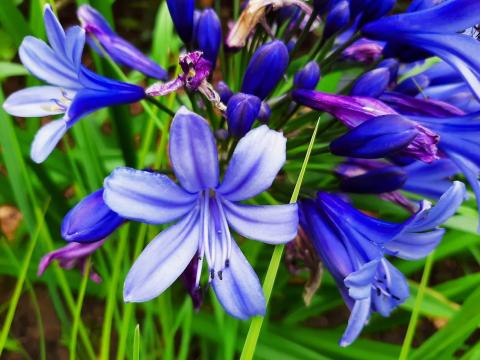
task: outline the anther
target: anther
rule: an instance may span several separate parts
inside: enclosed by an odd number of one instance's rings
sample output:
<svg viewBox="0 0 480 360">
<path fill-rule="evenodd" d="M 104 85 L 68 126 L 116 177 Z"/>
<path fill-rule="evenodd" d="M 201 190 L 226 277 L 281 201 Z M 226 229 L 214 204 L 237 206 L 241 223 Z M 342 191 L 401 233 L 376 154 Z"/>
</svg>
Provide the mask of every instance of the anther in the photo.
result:
<svg viewBox="0 0 480 360">
<path fill-rule="evenodd" d="M 218 276 L 220 280 L 223 280 L 223 273 L 220 269 L 220 271 L 218 271 Z"/>
<path fill-rule="evenodd" d="M 215 276 L 215 272 L 214 269 L 211 269 L 210 272 L 210 276 L 212 280 L 213 280 Z"/>
<path fill-rule="evenodd" d="M 229 259 L 226 259 L 225 262 L 225 267 L 229 268 L 228 267 L 230 266 L 230 262 Z"/>
</svg>

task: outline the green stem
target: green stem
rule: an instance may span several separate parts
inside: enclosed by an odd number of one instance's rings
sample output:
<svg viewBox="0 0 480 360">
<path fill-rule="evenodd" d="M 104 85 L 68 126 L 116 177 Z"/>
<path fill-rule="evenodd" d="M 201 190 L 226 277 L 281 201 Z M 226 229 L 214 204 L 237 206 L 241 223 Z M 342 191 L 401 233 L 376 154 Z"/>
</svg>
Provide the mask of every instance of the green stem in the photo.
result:
<svg viewBox="0 0 480 360">
<path fill-rule="evenodd" d="M 399 357 L 399 360 L 407 360 L 411 347 L 415 333 L 418 320 L 420 312 L 420 308 L 423 301 L 424 296 L 434 261 L 434 253 L 431 253 L 426 259 L 425 265 L 421 281 L 410 320 L 405 337 L 401 350 Z"/>
<path fill-rule="evenodd" d="M 171 116 L 173 116 L 176 114 L 166 106 L 156 99 L 152 97 L 147 97 L 145 100 L 153 104 L 157 107 Z"/>
<path fill-rule="evenodd" d="M 282 257 L 285 245 L 279 245 L 275 247 L 264 281 L 263 288 L 267 306 L 270 299 L 276 277 Z M 264 317 L 259 316 L 252 319 L 243 348 L 240 360 L 249 360 L 253 359 L 256 347 L 263 323 Z M 291 197 L 290 203 L 296 203 L 298 199 L 299 194 L 310 156 L 315 140 L 321 118 L 319 118 L 314 129 L 306 155 Z"/>
</svg>

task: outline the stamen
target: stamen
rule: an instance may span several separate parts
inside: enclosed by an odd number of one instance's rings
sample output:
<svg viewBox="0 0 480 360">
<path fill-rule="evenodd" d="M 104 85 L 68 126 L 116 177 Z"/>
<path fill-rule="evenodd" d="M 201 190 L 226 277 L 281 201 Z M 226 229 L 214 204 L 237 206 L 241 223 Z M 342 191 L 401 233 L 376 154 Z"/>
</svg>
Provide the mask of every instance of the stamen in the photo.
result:
<svg viewBox="0 0 480 360">
<path fill-rule="evenodd" d="M 222 203 L 221 202 L 218 196 L 215 197 L 215 198 L 219 211 L 222 223 L 222 225 L 226 239 L 226 244 L 227 248 L 226 257 L 224 257 L 225 261 L 225 267 L 229 267 L 229 260 L 231 256 L 232 246 L 232 240 L 225 214 Z"/>
<path fill-rule="evenodd" d="M 203 206 L 201 207 L 202 223 L 203 237 L 203 241 L 206 259 L 207 259 L 207 263 L 211 266 L 213 264 L 212 257 L 209 241 L 209 211 L 208 198 L 204 192 L 202 195 Z"/>
</svg>

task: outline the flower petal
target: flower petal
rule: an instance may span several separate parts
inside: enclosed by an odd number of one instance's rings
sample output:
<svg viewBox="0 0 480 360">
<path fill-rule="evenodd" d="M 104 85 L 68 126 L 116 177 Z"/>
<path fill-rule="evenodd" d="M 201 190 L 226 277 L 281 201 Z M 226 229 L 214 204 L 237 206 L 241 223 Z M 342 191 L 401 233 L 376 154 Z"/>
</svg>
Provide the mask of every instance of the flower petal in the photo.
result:
<svg viewBox="0 0 480 360">
<path fill-rule="evenodd" d="M 55 15 L 50 5 L 45 5 L 44 10 L 44 22 L 48 40 L 50 45 L 55 52 L 59 54 L 65 54 L 65 46 L 66 38 L 64 30 L 59 21 Z"/>
<path fill-rule="evenodd" d="M 345 347 L 349 345 L 354 342 L 361 332 L 367 321 L 370 315 L 371 298 L 369 297 L 362 300 L 355 301 L 352 311 L 349 318 L 347 327 L 340 341 L 340 346 Z"/>
<path fill-rule="evenodd" d="M 65 109 L 61 106 L 59 106 L 60 100 L 64 97 L 73 98 L 76 93 L 72 92 L 66 91 L 58 87 L 50 86 L 36 86 L 20 90 L 10 95 L 2 105 L 6 112 L 14 116 L 25 117 L 41 117 L 65 113 Z"/>
<path fill-rule="evenodd" d="M 182 186 L 188 191 L 193 193 L 210 188 L 213 189 L 217 187 L 219 176 L 218 155 L 213 135 L 208 123 L 200 116 L 188 110 L 182 106 L 177 112 L 173 120 L 170 131 L 170 157 L 175 174 Z"/>
<path fill-rule="evenodd" d="M 408 260 L 416 260 L 424 258 L 433 251 L 440 242 L 445 232 L 445 229 L 436 229 L 432 231 L 421 233 L 411 233 L 403 235 L 385 244 L 385 249 L 391 252 L 391 255 Z"/>
<path fill-rule="evenodd" d="M 181 188 L 165 175 L 126 168 L 117 168 L 105 179 L 104 184 L 105 189 L 104 196 L 104 200 L 108 207 L 121 216 L 128 219 L 154 224 L 161 224 L 170 222 L 186 214 L 192 210 L 196 203 L 197 199 L 197 195 L 188 193 Z"/>
<path fill-rule="evenodd" d="M 124 289 L 124 302 L 142 302 L 147 301 L 159 295 L 173 283 L 183 272 L 194 256 L 198 248 L 198 242 L 200 238 L 200 228 L 198 218 L 198 211 L 195 211 L 176 224 L 163 231 L 149 243 L 142 253 L 135 262 L 126 277 Z"/>
<path fill-rule="evenodd" d="M 35 137 L 32 144 L 30 154 L 33 161 L 37 163 L 41 163 L 49 156 L 68 129 L 69 127 L 66 121 L 62 119 L 58 120 L 54 120 L 40 128 Z"/>
<path fill-rule="evenodd" d="M 348 293 L 350 297 L 356 300 L 361 300 L 370 297 L 372 283 L 373 283 L 381 259 L 377 258 L 361 266 L 360 269 L 350 274 L 345 278 L 344 282 L 345 286 L 349 289 Z"/>
<path fill-rule="evenodd" d="M 82 55 L 85 43 L 85 32 L 80 26 L 74 26 L 66 30 L 66 55 L 72 63 L 77 71 L 79 70 L 81 65 Z"/>
<path fill-rule="evenodd" d="M 216 275 L 212 282 L 213 288 L 219 301 L 227 313 L 234 317 L 244 320 L 257 315 L 264 315 L 266 310 L 266 303 L 258 277 L 242 253 L 235 241 L 232 241 L 232 251 L 229 266 L 223 269 L 222 280 Z"/>
<path fill-rule="evenodd" d="M 229 224 L 241 235 L 247 238 L 265 242 L 272 244 L 281 244 L 293 240 L 297 233 L 298 221 L 297 204 L 261 206 L 252 206 L 235 204 L 227 200 L 223 200 L 226 217 Z"/>
<path fill-rule="evenodd" d="M 218 190 L 227 200 L 234 201 L 246 200 L 264 191 L 270 187 L 276 176 L 284 164 L 286 157 L 286 139 L 282 133 L 270 130 L 265 124 L 247 133 L 239 142 L 234 152 L 226 172 L 222 183 Z"/>
</svg>

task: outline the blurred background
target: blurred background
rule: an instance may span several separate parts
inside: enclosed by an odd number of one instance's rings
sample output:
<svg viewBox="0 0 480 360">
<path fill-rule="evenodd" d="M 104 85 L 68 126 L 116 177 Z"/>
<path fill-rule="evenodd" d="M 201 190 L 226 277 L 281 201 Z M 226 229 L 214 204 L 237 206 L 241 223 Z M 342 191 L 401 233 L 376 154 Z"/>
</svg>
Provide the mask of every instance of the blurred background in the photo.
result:
<svg viewBox="0 0 480 360">
<path fill-rule="evenodd" d="M 168 161 L 165 157 L 166 137 L 155 125 L 155 119 L 139 104 L 99 110 L 78 123 L 62 141 L 60 147 L 41 165 L 34 164 L 29 157 L 30 144 L 39 125 L 50 119 L 13 118 L 0 109 L 0 348 L 2 359 L 134 359 L 236 359 L 241 351 L 249 322 L 238 321 L 225 314 L 211 292 L 207 292 L 200 312 L 195 310 L 181 280 L 158 298 L 144 304 L 125 304 L 122 300 L 123 281 L 129 268 L 145 244 L 158 233 L 159 227 L 132 224 L 125 225 L 91 258 L 91 264 L 103 281 L 98 284 L 89 280 L 76 269 L 64 270 L 54 263 L 41 278 L 37 276 L 38 263 L 44 254 L 65 245 L 60 235 L 60 225 L 63 217 L 81 198 L 102 186 L 103 179 L 115 166 L 124 165 L 168 170 Z M 375 314 L 359 341 L 345 350 L 337 345 L 349 315 L 332 279 L 300 241 L 289 247 L 279 273 L 256 353 L 257 359 L 360 359 L 377 360 L 398 358 L 412 313 L 419 318 L 413 334 L 413 359 L 444 358 L 437 350 L 440 343 L 459 359 L 480 359 L 479 331 L 480 317 L 480 295 L 477 290 L 480 284 L 480 237 L 476 234 L 477 214 L 473 202 L 469 200 L 448 224 L 449 231 L 434 255 L 434 261 L 428 284 L 420 285 L 425 261 L 395 263 L 410 279 L 412 297 L 387 320 Z M 75 12 L 79 5 L 88 3 L 103 13 L 118 32 L 174 74 L 181 44 L 174 32 L 165 0 L 60 0 L 53 4 L 64 27 L 78 23 Z M 17 50 L 24 36 L 29 35 L 45 39 L 42 10 L 46 0 L 1 0 L 0 5 L 0 102 L 16 90 L 40 83 L 19 64 Z M 242 243 L 242 248 L 262 280 L 273 249 L 250 241 Z M 109 77 L 118 78 L 108 63 L 86 47 L 84 54 L 84 64 Z M 214 6 L 220 11 L 224 29 L 239 1 L 197 1 L 197 7 Z M 340 71 L 322 80 L 321 87 L 333 91 L 348 73 Z M 124 69 L 129 81 L 147 86 L 141 74 Z M 174 110 L 178 107 L 177 94 L 159 99 L 166 106 Z M 372 210 L 385 215 L 398 214 L 396 209 L 385 207 Z M 310 173 L 305 181 L 323 183 L 321 175 Z M 414 306 L 419 287 L 425 289 L 422 304 Z M 166 124 L 168 115 L 153 110 L 155 117 Z M 287 166 L 296 171 L 300 168 L 291 161 Z"/>
</svg>

